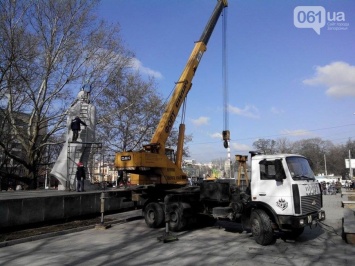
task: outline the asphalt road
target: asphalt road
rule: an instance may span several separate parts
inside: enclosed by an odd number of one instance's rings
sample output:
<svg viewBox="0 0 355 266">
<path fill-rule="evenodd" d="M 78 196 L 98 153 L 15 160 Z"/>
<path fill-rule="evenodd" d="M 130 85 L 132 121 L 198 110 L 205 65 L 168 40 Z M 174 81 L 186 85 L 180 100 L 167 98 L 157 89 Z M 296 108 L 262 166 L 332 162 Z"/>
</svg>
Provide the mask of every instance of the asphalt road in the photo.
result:
<svg viewBox="0 0 355 266">
<path fill-rule="evenodd" d="M 164 233 L 164 229 L 151 229 L 146 226 L 143 219 L 135 220 L 125 223 L 114 224 L 111 228 L 105 230 L 91 229 L 58 236 L 50 237 L 6 247 L 0 248 L 0 265 L 153 265 L 254 265 L 338 265 L 355 265 L 355 246 L 346 244 L 341 237 L 341 222 L 343 210 L 341 206 L 341 195 L 328 195 L 324 197 L 324 208 L 328 217 L 323 225 L 312 229 L 307 228 L 297 241 L 284 241 L 278 238 L 274 245 L 262 246 L 256 244 L 249 233 L 244 233 L 239 230 L 227 230 L 219 225 L 186 231 L 175 234 L 179 240 L 165 243 L 158 240 Z M 131 214 L 137 215 L 137 212 Z"/>
</svg>

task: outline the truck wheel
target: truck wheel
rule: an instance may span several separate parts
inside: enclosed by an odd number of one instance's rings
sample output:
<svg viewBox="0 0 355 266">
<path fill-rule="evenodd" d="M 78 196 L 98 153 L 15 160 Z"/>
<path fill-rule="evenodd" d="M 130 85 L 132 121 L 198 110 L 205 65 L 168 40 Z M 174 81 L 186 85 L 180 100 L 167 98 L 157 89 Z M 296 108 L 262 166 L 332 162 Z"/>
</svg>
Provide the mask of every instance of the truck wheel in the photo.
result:
<svg viewBox="0 0 355 266">
<path fill-rule="evenodd" d="M 261 245 L 268 245 L 272 243 L 276 240 L 274 236 L 274 234 L 269 216 L 262 210 L 257 209 L 252 211 L 251 216 L 251 231 L 254 238 L 257 243 Z"/>
<path fill-rule="evenodd" d="M 183 230 L 186 226 L 187 224 L 187 220 L 183 215 L 183 210 L 182 206 L 178 203 L 174 203 L 170 206 L 169 217 L 170 215 L 169 228 L 170 230 L 175 232 Z"/>
<path fill-rule="evenodd" d="M 162 208 L 159 204 L 160 203 L 152 202 L 145 207 L 144 214 L 145 221 L 147 225 L 151 228 L 156 228 L 161 227 L 164 221 L 165 217 L 164 212 Z"/>
</svg>

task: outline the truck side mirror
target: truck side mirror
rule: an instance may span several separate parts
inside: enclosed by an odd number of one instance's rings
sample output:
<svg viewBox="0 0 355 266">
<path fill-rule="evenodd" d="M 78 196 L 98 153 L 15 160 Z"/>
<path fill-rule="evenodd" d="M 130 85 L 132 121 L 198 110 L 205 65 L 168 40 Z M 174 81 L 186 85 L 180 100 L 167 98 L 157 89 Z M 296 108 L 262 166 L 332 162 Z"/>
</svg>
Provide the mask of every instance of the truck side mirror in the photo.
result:
<svg viewBox="0 0 355 266">
<path fill-rule="evenodd" d="M 286 179 L 286 177 L 284 169 L 282 164 L 282 160 L 281 159 L 277 159 L 276 161 L 275 159 L 275 173 L 276 171 L 275 177 L 276 181 L 281 182 L 283 182 L 283 179 Z"/>
</svg>

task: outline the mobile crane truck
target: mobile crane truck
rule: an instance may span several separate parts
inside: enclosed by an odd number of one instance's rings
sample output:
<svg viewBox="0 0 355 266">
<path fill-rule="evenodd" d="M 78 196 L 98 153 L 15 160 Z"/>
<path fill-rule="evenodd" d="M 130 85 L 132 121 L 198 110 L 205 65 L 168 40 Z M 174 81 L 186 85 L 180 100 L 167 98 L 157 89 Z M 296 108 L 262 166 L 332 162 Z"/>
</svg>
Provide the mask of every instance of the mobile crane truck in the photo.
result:
<svg viewBox="0 0 355 266">
<path fill-rule="evenodd" d="M 143 146 L 143 149 L 136 151 L 124 151 L 116 153 L 115 158 L 115 168 L 119 171 L 123 171 L 130 174 L 131 184 L 141 185 L 141 190 L 148 190 L 150 194 L 159 194 L 159 197 L 164 196 L 166 189 L 186 186 L 188 182 L 187 176 L 182 170 L 182 162 L 183 148 L 185 129 L 185 123 L 180 123 L 179 130 L 177 149 L 175 154 L 173 149 L 165 147 L 167 140 L 172 129 L 181 107 L 184 103 L 188 93 L 192 85 L 192 80 L 198 67 L 203 55 L 207 48 L 207 44 L 210 38 L 216 24 L 223 10 L 228 5 L 227 0 L 218 0 L 211 16 L 200 38 L 195 44 L 187 63 L 179 79 L 176 83 L 175 88 L 149 144 Z M 136 192 L 133 196 L 134 200 L 139 200 L 140 193 L 137 187 Z"/>
<path fill-rule="evenodd" d="M 245 230 L 250 230 L 256 242 L 262 245 L 272 244 L 276 239 L 278 233 L 288 237 L 296 238 L 301 234 L 306 226 L 314 225 L 325 219 L 325 212 L 321 209 L 323 205 L 321 189 L 315 178 L 307 159 L 300 155 L 291 154 L 263 155 L 251 152 L 251 179 L 244 190 L 234 179 L 220 179 L 215 181 L 203 182 L 198 186 L 187 186 L 187 176 L 181 169 L 184 132 L 184 124 L 180 125 L 176 158 L 174 162 L 173 150 L 165 148 L 165 143 L 174 123 L 182 103 L 191 87 L 191 82 L 214 27 L 222 11 L 227 5 L 227 0 L 218 0 L 212 15 L 200 39 L 195 45 L 189 59 L 150 143 L 140 151 L 120 152 L 116 154 L 115 163 L 117 170 L 122 170 L 137 176 L 136 181 L 140 186 L 132 188 L 132 200 L 142 205 L 142 209 L 146 224 L 153 229 L 165 225 L 167 237 L 170 231 L 180 231 L 186 229 L 189 224 L 196 223 L 198 216 L 208 216 L 217 219 L 226 219 L 236 222 L 240 222 Z"/>
</svg>

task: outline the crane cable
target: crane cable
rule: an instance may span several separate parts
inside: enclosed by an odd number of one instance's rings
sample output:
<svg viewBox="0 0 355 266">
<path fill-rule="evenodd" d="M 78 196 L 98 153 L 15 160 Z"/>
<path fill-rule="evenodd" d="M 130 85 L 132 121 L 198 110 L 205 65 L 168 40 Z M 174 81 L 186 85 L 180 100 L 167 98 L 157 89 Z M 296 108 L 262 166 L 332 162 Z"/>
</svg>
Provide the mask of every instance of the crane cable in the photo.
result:
<svg viewBox="0 0 355 266">
<path fill-rule="evenodd" d="M 228 87 L 228 81 L 227 60 L 227 43 L 226 39 L 227 33 L 227 9 L 224 9 L 222 14 L 223 18 L 222 23 L 222 65 L 223 99 L 223 130 L 222 134 L 224 142 L 224 147 L 227 148 L 229 147 L 230 134 L 229 129 L 229 123 L 228 102 L 229 98 Z"/>
</svg>

